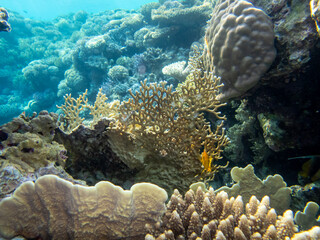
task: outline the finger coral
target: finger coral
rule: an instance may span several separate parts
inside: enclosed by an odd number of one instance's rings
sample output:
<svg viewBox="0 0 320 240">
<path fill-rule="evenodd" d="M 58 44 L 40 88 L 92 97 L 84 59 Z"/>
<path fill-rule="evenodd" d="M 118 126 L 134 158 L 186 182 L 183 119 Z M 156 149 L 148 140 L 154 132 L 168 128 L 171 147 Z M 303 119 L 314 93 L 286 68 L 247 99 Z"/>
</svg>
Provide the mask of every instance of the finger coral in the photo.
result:
<svg viewBox="0 0 320 240">
<path fill-rule="evenodd" d="M 252 196 L 248 204 L 244 205 L 241 196 L 229 198 L 227 193 L 223 192 L 215 193 L 211 187 L 208 192 L 203 192 L 199 186 L 198 191 L 189 190 L 183 197 L 176 189 L 167 206 L 167 210 L 159 224 L 157 229 L 151 229 L 144 239 L 148 240 L 177 239 L 181 240 L 186 239 L 209 240 L 213 239 L 222 240 L 273 239 L 271 240 L 300 239 L 320 239 L 320 227 L 315 227 L 308 231 L 297 233 L 297 228 L 294 223 L 293 218 L 293 214 L 291 210 L 287 210 L 282 216 L 278 216 L 275 210 L 269 206 L 269 197 L 265 196 L 260 202 L 255 196 Z"/>
</svg>

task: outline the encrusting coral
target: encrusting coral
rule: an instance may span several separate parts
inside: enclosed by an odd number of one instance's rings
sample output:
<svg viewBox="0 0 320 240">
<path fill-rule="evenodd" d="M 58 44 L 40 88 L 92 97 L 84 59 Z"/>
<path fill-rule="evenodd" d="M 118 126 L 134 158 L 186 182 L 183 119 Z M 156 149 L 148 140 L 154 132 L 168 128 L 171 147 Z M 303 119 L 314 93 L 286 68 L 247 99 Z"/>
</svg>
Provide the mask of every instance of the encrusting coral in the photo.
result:
<svg viewBox="0 0 320 240">
<path fill-rule="evenodd" d="M 5 136 L 0 139 L 0 147 L 3 149 L 0 153 L 0 163 L 9 163 L 17 167 L 22 171 L 28 173 L 32 173 L 41 167 L 45 167 L 51 163 L 57 163 L 62 166 L 65 166 L 66 156 L 66 150 L 63 145 L 59 144 L 53 140 L 54 135 L 54 131 L 56 127 L 57 115 L 53 113 L 49 113 L 46 111 L 41 111 L 38 116 L 27 117 L 23 114 L 13 120 L 13 121 L 1 126 L 0 131 L 1 136 Z"/>
<path fill-rule="evenodd" d="M 183 197 L 176 189 L 167 205 L 167 210 L 162 219 L 157 225 L 157 229 L 150 229 L 148 234 L 146 235 L 145 240 L 162 240 L 166 239 L 171 240 L 182 240 L 186 239 L 209 240 L 213 239 L 220 240 L 235 240 L 264 239 L 281 240 L 290 239 L 295 240 L 310 239 L 320 239 L 320 227 L 314 227 L 308 231 L 296 233 L 298 230 L 293 221 L 293 214 L 291 210 L 286 210 L 282 216 L 278 216 L 275 210 L 269 206 L 269 196 L 262 197 L 261 203 L 255 196 L 251 197 L 249 203 L 244 205 L 241 196 L 228 198 L 228 194 L 224 192 L 220 192 L 216 195 L 211 187 L 206 193 L 199 187 L 196 193 L 190 189 Z"/>
</svg>

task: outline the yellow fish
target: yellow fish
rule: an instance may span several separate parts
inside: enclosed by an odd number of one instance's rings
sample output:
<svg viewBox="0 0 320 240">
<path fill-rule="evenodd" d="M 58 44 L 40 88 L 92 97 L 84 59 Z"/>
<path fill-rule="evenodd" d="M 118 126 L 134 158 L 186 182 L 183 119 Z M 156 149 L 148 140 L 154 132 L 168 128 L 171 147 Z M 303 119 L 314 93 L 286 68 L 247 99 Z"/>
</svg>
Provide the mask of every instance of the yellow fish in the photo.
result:
<svg viewBox="0 0 320 240">
<path fill-rule="evenodd" d="M 212 168 L 211 167 L 213 158 L 207 154 L 206 150 L 204 148 L 204 150 L 201 154 L 200 159 L 199 159 L 202 164 L 204 168 L 203 172 L 204 171 L 211 172 L 212 170 Z"/>
<path fill-rule="evenodd" d="M 310 179 L 312 183 L 313 182 L 316 181 L 320 179 L 320 155 L 311 155 L 309 156 L 302 156 L 298 157 L 288 158 L 288 160 L 301 159 L 308 159 L 307 161 L 303 163 L 301 170 L 299 173 L 300 176 L 306 179 Z"/>
</svg>

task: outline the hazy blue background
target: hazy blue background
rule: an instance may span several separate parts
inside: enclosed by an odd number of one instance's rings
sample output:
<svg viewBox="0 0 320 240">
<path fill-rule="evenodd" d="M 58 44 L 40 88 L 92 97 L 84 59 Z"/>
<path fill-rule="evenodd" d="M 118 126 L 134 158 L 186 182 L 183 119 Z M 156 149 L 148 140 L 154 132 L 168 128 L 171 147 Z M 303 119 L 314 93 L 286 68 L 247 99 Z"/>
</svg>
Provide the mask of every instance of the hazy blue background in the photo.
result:
<svg viewBox="0 0 320 240">
<path fill-rule="evenodd" d="M 19 12 L 22 16 L 34 19 L 43 20 L 51 20 L 56 17 L 60 15 L 67 14 L 71 12 L 76 12 L 80 10 L 84 10 L 89 13 L 94 13 L 106 10 L 117 9 L 117 8 L 126 9 L 138 9 L 142 5 L 149 2 L 158 1 L 156 0 L 92 0 L 6 0 L 0 2 L 0 6 L 11 10 Z"/>
</svg>

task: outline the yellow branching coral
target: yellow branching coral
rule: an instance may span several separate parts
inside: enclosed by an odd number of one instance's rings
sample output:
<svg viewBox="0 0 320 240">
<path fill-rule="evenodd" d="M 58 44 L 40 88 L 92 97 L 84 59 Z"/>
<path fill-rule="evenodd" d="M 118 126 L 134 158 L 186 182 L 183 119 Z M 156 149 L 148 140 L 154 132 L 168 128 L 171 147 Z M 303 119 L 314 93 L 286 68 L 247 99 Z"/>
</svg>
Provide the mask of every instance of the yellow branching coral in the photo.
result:
<svg viewBox="0 0 320 240">
<path fill-rule="evenodd" d="M 90 113 L 93 118 L 91 123 L 91 127 L 101 119 L 101 118 L 105 117 L 110 118 L 116 118 L 116 117 L 120 103 L 119 101 L 114 101 L 110 103 L 107 102 L 108 99 L 105 94 L 102 93 L 102 89 L 99 89 L 94 105 L 90 105 L 86 96 L 87 94 L 87 90 L 81 95 L 76 99 L 71 96 L 71 94 L 67 94 L 64 98 L 66 103 L 57 107 L 63 111 L 64 115 L 60 121 L 59 127 L 66 132 L 71 132 L 85 120 L 86 118 L 80 117 L 80 113 L 84 111 L 85 109 L 89 109 Z"/>
<path fill-rule="evenodd" d="M 117 114 L 120 102 L 117 100 L 110 103 L 107 102 L 108 99 L 104 93 L 102 93 L 102 89 L 100 88 L 95 101 L 94 105 L 86 104 L 85 108 L 86 107 L 90 109 L 90 113 L 93 117 L 92 125 L 93 125 L 97 122 L 103 117 L 114 118 Z"/>
<path fill-rule="evenodd" d="M 185 162 L 198 160 L 199 159 L 204 168 L 203 174 L 211 173 L 211 177 L 220 168 L 213 163 L 221 158 L 221 154 L 223 147 L 227 145 L 229 141 L 225 134 L 222 121 L 226 119 L 218 110 L 221 106 L 225 105 L 216 100 L 216 96 L 220 86 L 218 78 L 210 74 L 205 74 L 200 70 L 196 68 L 184 83 L 180 85 L 178 91 L 173 91 L 171 86 L 166 86 L 166 82 L 147 84 L 146 81 L 141 83 L 140 90 L 135 93 L 130 92 L 131 98 L 127 101 L 122 102 L 119 109 L 120 113 L 114 129 L 129 133 L 137 144 L 149 151 L 164 157 L 167 156 L 177 162 L 181 162 L 182 169 Z M 213 114 L 220 123 L 216 126 L 216 130 L 212 131 L 210 123 L 204 117 L 204 111 Z M 205 149 L 208 158 L 200 158 L 202 149 Z"/>
<path fill-rule="evenodd" d="M 87 89 L 85 92 L 76 99 L 75 99 L 70 95 L 72 94 L 67 94 L 64 98 L 65 102 L 63 105 L 59 106 L 56 107 L 60 109 L 64 112 L 64 116 L 62 120 L 60 118 L 60 122 L 59 126 L 62 130 L 66 132 L 70 132 L 84 121 L 84 118 L 80 117 L 80 113 L 83 111 L 87 104 L 88 100 L 86 97 L 87 93 Z"/>
</svg>

